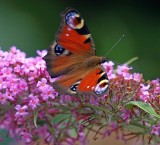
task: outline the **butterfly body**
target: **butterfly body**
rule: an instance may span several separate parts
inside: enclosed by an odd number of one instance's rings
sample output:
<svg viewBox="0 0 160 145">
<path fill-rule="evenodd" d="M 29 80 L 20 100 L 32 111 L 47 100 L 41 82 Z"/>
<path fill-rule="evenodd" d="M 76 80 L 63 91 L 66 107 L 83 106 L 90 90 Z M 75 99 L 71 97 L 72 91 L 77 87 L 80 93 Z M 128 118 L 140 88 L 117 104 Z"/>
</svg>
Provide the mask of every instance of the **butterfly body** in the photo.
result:
<svg viewBox="0 0 160 145">
<path fill-rule="evenodd" d="M 62 94 L 83 94 L 92 95 L 96 96 L 101 95 L 108 89 L 108 80 L 107 75 L 104 69 L 101 64 L 108 60 L 103 57 L 95 56 L 95 49 L 93 41 L 90 33 L 84 21 L 80 15 L 76 10 L 71 9 L 62 14 L 62 18 L 63 18 L 61 26 L 56 36 L 56 39 L 50 47 L 47 54 L 44 58 L 45 62 L 46 60 L 47 69 L 52 78 L 58 78 L 53 84 L 54 88 L 58 90 Z"/>
</svg>

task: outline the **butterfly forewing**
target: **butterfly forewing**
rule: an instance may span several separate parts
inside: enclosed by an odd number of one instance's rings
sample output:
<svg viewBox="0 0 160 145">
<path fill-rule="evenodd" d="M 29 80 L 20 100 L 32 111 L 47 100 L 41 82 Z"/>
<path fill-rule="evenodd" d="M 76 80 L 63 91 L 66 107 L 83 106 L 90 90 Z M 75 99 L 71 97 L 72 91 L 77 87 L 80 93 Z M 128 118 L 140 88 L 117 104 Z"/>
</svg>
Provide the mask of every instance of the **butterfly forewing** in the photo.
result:
<svg viewBox="0 0 160 145">
<path fill-rule="evenodd" d="M 63 47 L 70 51 L 71 53 L 81 55 L 85 55 L 88 53 L 92 54 L 90 55 L 95 55 L 94 44 L 93 40 L 92 39 L 91 35 L 83 19 L 80 15 L 76 10 L 71 9 L 66 12 L 62 14 L 62 23 L 60 29 L 56 38 L 57 43 L 61 45 Z"/>
<path fill-rule="evenodd" d="M 60 90 L 60 94 L 66 93 L 67 94 L 91 94 L 95 96 L 103 94 L 107 89 L 108 87 L 108 78 L 106 74 L 101 65 L 98 66 L 91 69 L 85 68 L 87 67 L 78 68 L 74 71 L 73 72 L 66 75 L 60 78 L 59 79 L 54 85 L 54 89 L 55 88 L 58 90 Z"/>
<path fill-rule="evenodd" d="M 95 55 L 95 53 L 94 44 L 90 33 L 84 21 L 80 15 L 76 10 L 71 9 L 69 10 L 68 10 L 62 14 L 62 21 L 61 26 L 57 34 L 56 39 L 50 47 L 48 53 L 44 58 L 45 60 L 47 65 L 47 69 L 51 76 L 54 77 L 60 76 L 70 72 L 74 66 L 72 65 L 77 65 L 81 63 L 81 59 L 77 59 L 77 56 L 81 56 L 82 59 L 83 57 L 83 61 L 88 57 L 94 55 Z"/>
</svg>

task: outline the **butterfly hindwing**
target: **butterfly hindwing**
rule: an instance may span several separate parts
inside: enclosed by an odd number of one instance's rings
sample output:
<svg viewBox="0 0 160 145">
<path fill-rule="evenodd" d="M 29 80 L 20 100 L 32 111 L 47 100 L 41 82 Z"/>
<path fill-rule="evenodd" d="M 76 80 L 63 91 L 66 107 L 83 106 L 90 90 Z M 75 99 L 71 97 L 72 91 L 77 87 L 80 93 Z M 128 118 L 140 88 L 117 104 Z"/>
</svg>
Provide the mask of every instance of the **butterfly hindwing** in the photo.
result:
<svg viewBox="0 0 160 145">
<path fill-rule="evenodd" d="M 56 83 L 55 82 L 54 87 L 58 90 L 63 94 L 64 92 L 68 94 L 92 94 L 93 96 L 102 95 L 108 88 L 108 78 L 106 73 L 103 69 L 101 65 L 98 66 L 92 69 L 82 68 L 63 77 L 58 79 Z"/>
<path fill-rule="evenodd" d="M 108 78 L 106 73 L 100 64 L 99 66 L 98 66 L 93 69 L 86 75 L 85 76 L 81 81 L 77 88 L 77 92 L 78 91 L 84 94 L 86 93 L 94 95 L 100 95 L 104 93 L 108 88 L 109 82 L 108 83 Z"/>
</svg>

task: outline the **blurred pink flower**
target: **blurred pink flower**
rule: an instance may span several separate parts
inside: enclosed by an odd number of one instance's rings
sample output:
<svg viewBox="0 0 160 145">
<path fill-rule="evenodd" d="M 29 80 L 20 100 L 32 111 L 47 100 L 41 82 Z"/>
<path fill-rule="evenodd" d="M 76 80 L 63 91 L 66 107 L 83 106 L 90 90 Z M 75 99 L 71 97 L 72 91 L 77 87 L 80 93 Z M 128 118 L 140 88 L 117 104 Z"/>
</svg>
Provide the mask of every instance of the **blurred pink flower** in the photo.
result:
<svg viewBox="0 0 160 145">
<path fill-rule="evenodd" d="M 27 109 L 28 111 L 28 107 L 29 106 L 25 105 L 21 107 L 20 105 L 16 105 L 15 108 L 17 111 L 15 114 L 15 116 L 16 118 L 21 117 L 26 117 L 28 114 Z"/>
</svg>

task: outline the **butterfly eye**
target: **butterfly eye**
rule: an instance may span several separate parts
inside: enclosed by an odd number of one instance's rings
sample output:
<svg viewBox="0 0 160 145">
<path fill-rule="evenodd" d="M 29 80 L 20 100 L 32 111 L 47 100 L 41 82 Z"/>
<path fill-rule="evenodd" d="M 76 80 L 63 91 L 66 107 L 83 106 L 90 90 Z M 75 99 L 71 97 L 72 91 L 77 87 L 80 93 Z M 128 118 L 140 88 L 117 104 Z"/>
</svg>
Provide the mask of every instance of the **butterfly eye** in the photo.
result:
<svg viewBox="0 0 160 145">
<path fill-rule="evenodd" d="M 65 50 L 63 47 L 58 44 L 56 45 L 54 50 L 56 55 L 58 56 L 62 54 Z"/>
</svg>

